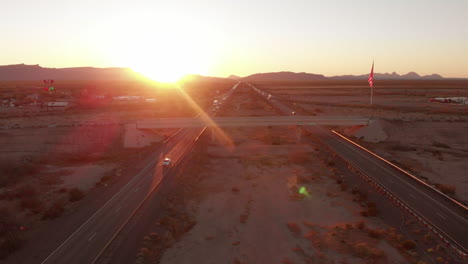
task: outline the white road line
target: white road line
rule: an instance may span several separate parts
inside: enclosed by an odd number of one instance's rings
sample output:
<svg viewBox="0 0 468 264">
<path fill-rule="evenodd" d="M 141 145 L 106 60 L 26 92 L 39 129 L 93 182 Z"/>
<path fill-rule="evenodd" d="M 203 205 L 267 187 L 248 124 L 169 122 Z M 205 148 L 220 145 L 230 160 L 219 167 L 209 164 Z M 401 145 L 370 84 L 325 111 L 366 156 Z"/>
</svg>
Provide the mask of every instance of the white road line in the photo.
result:
<svg viewBox="0 0 468 264">
<path fill-rule="evenodd" d="M 115 211 L 116 214 L 121 208 L 121 206 L 119 206 Z"/>
<path fill-rule="evenodd" d="M 96 232 L 87 240 L 90 241 L 91 241 L 96 234 Z"/>
<path fill-rule="evenodd" d="M 412 198 L 417 199 L 413 194 L 409 194 Z"/>
<path fill-rule="evenodd" d="M 97 211 L 84 223 L 71 235 L 58 247 L 44 260 L 40 264 L 45 263 L 58 251 L 73 237 L 89 222 L 98 214 L 110 203 L 120 194 L 137 179 L 144 176 L 138 176 L 138 173 L 136 177 L 135 177 L 131 180 L 118 192 L 109 200 Z M 139 172 L 143 174 L 145 174 L 143 172 L 149 168 L 157 159 L 152 159 L 154 160 L 150 161 L 148 165 Z"/>
<path fill-rule="evenodd" d="M 426 193 L 410 183 L 405 180 L 400 178 L 392 172 L 390 171 L 386 168 L 377 163 L 372 161 L 369 157 L 360 153 L 355 149 L 344 142 L 338 140 L 342 145 L 347 147 L 353 151 L 354 152 L 358 154 L 363 158 L 367 160 L 371 163 L 379 167 L 386 172 L 404 183 L 411 189 L 412 189 L 425 196 L 439 205 L 439 206 L 444 208 L 458 218 L 463 221 L 468 223 L 468 220 L 464 218 L 460 215 L 430 196 Z M 319 129 L 326 133 L 324 130 L 319 127 Z M 411 196 L 416 199 L 411 193 L 410 196 Z"/>
<path fill-rule="evenodd" d="M 360 156 L 366 159 L 371 163 L 378 166 L 382 169 L 386 171 L 397 179 L 405 183 L 406 185 L 424 195 L 431 200 L 438 204 L 442 207 L 446 209 L 461 220 L 467 223 L 468 223 L 468 220 L 466 219 L 443 204 L 429 195 L 424 191 L 423 191 L 416 186 L 413 185 L 407 181 L 401 178 L 392 172 L 378 164 L 379 163 L 374 162 L 365 155 Z M 357 146 L 357 148 L 362 150 L 366 152 L 364 153 L 369 153 L 373 156 L 385 162 L 384 158 L 380 158 L 375 154 L 369 151 L 367 151 L 358 145 L 358 144 L 346 139 L 344 142 L 339 140 L 337 141 L 342 143 L 342 145 L 346 146 L 350 149 L 354 151 L 356 153 L 361 154 L 354 148 L 350 146 L 354 145 Z M 345 143 L 349 141 L 353 145 L 349 145 Z M 324 130 L 319 127 L 319 129 L 323 131 L 326 135 L 326 133 Z"/>
<path fill-rule="evenodd" d="M 447 219 L 445 217 L 438 213 L 436 213 L 437 215 L 444 219 Z"/>
</svg>

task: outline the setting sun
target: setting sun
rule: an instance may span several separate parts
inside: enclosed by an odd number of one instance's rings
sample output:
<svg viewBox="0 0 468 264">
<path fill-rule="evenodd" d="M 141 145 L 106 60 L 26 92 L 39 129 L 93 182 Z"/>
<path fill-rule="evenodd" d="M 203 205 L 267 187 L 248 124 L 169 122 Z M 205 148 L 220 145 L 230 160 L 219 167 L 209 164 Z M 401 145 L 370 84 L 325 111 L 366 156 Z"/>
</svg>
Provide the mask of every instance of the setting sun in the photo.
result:
<svg viewBox="0 0 468 264">
<path fill-rule="evenodd" d="M 194 36 L 182 36 L 169 32 L 161 32 L 152 36 L 147 35 L 145 40 L 138 43 L 134 46 L 124 42 L 113 47 L 109 57 L 119 65 L 132 68 L 135 71 L 142 74 L 155 81 L 169 83 L 177 81 L 187 74 L 196 74 L 205 75 L 209 74 L 214 60 L 213 50 L 206 45 L 194 42 L 188 43 L 183 38 L 194 38 Z M 144 31 L 139 33 L 143 35 Z"/>
<path fill-rule="evenodd" d="M 167 65 L 165 68 L 160 65 L 145 65 L 143 63 L 140 65 L 130 67 L 135 71 L 142 74 L 147 77 L 155 81 L 166 83 L 171 83 L 176 82 L 183 77 L 186 73 L 182 72 L 172 66 L 174 65 Z M 167 63 L 172 64 L 173 62 Z"/>
<path fill-rule="evenodd" d="M 207 74 L 209 69 L 209 64 L 210 60 L 206 58 L 200 58 L 204 55 L 197 54 L 192 50 L 175 46 L 177 47 L 159 47 L 159 51 L 154 51 L 149 48 L 148 49 L 139 51 L 139 56 L 132 57 L 129 61 L 128 64 L 133 70 L 142 74 L 149 78 L 159 82 L 175 82 L 182 78 L 184 75 L 191 74 Z"/>
</svg>

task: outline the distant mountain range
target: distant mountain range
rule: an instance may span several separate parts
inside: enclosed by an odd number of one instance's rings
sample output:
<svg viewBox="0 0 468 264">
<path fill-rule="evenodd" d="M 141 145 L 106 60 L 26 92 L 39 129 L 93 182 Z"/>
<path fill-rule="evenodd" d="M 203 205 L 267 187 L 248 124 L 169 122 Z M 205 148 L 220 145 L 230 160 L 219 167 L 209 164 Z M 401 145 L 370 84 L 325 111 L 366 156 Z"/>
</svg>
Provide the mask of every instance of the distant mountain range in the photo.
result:
<svg viewBox="0 0 468 264">
<path fill-rule="evenodd" d="M 388 73 L 374 73 L 374 79 L 387 80 L 397 79 L 402 80 L 416 80 L 420 79 L 427 80 L 440 80 L 445 78 L 438 74 L 435 74 L 422 76 L 414 72 L 410 72 L 406 74 L 402 75 L 400 75 L 395 72 L 394 72 L 390 74 Z M 342 80 L 352 80 L 367 79 L 369 75 L 370 74 L 366 74 L 364 75 L 346 75 L 329 77 L 329 79 Z"/>
<path fill-rule="evenodd" d="M 288 80 L 295 81 L 306 81 L 325 80 L 327 79 L 324 75 L 308 73 L 280 72 L 274 72 L 270 73 L 259 73 L 255 74 L 245 77 L 241 78 L 242 80 L 247 81 L 290 81 Z"/>
<path fill-rule="evenodd" d="M 259 73 L 243 77 L 233 76 L 238 79 L 248 81 L 309 81 L 332 80 L 367 80 L 369 75 L 368 74 L 358 75 L 347 75 L 327 77 L 323 75 L 319 74 L 306 73 L 282 72 L 273 72 L 269 73 Z M 374 73 L 374 79 L 379 80 L 440 80 L 445 78 L 437 74 L 422 76 L 414 72 L 410 72 L 404 75 L 400 75 L 395 72 L 391 73 L 392 74 L 386 73 Z M 235 79 L 232 75 L 227 78 Z"/>
<path fill-rule="evenodd" d="M 44 79 L 65 80 L 130 80 L 143 77 L 144 76 L 128 68 L 101 68 L 87 67 L 65 68 L 44 68 L 38 65 L 31 65 L 19 64 L 17 65 L 12 65 L 0 66 L 0 80 L 40 80 Z"/>
<path fill-rule="evenodd" d="M 44 79 L 65 80 L 132 80 L 141 78 L 145 78 L 143 75 L 134 71 L 130 68 L 101 68 L 87 67 L 65 68 L 45 68 L 38 65 L 32 65 L 19 64 L 13 65 L 0 66 L 0 80 L 40 80 Z M 226 78 L 211 77 L 198 75 L 187 75 L 184 79 L 227 79 L 249 81 L 310 81 L 333 80 L 367 80 L 369 74 L 357 75 L 347 75 L 327 77 L 323 75 L 302 72 L 298 73 L 283 71 L 281 72 L 258 73 L 243 77 L 232 75 Z M 414 72 L 410 72 L 401 76 L 394 71 L 393 73 L 375 73 L 373 77 L 377 80 L 441 80 L 446 78 L 436 74 L 421 76 Z"/>
</svg>

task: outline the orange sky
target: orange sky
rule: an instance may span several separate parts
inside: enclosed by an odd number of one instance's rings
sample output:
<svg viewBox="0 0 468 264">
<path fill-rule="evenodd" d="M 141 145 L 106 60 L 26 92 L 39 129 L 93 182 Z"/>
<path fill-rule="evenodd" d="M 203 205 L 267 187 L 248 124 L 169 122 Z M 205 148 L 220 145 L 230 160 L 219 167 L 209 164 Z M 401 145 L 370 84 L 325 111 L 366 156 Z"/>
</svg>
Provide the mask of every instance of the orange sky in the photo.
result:
<svg viewBox="0 0 468 264">
<path fill-rule="evenodd" d="M 340 0 L 321 1 L 307 0 L 283 1 L 267 0 L 211 1 L 156 1 L 142 0 L 128 1 L 110 0 L 92 1 L 44 0 L 40 1 L 16 0 L 3 3 L 0 27 L 2 34 L 0 64 L 39 64 L 45 67 L 65 67 L 86 66 L 105 67 L 120 66 L 131 67 L 157 80 L 172 80 L 189 73 L 217 76 L 226 76 L 232 74 L 243 76 L 258 72 L 285 71 L 320 73 L 327 76 L 346 74 L 363 74 L 369 71 L 372 59 L 376 61 L 376 72 L 393 72 L 404 73 L 415 71 L 422 75 L 438 73 L 446 77 L 468 77 L 468 15 L 468 1 L 464 0 L 393 0 L 358 0 L 354 1 Z"/>
</svg>

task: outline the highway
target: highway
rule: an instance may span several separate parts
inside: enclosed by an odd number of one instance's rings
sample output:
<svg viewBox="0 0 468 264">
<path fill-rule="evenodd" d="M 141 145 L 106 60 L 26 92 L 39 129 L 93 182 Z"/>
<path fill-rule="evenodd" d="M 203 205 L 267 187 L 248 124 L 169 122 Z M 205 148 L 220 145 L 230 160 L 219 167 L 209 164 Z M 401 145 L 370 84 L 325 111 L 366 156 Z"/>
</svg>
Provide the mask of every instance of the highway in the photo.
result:
<svg viewBox="0 0 468 264">
<path fill-rule="evenodd" d="M 208 120 L 203 118 L 150 118 L 137 121 L 136 125 L 137 129 L 150 129 L 173 128 L 196 127 L 231 127 L 254 126 L 277 126 L 300 125 L 350 125 L 368 125 L 370 118 L 344 116 L 339 118 L 335 116 L 331 117 L 303 116 L 265 116 L 263 117 L 214 117 Z"/>
<path fill-rule="evenodd" d="M 457 251 L 460 254 L 467 254 L 468 242 L 468 213 L 465 206 L 454 203 L 454 202 L 439 192 L 425 186 L 411 177 L 396 169 L 392 166 L 355 145 L 351 144 L 324 127 L 318 126 L 307 126 L 303 128 L 306 130 L 337 153 L 345 160 L 360 170 L 386 189 L 390 192 L 435 228 L 436 232 L 444 236 Z M 262 98 L 279 112 L 285 115 L 292 115 L 293 111 L 297 115 L 297 111 L 282 103 L 275 97 L 249 84 Z"/>
<path fill-rule="evenodd" d="M 165 177 L 169 175 L 171 170 L 176 169 L 177 164 L 192 146 L 205 129 L 203 126 L 196 128 L 185 128 L 171 138 L 167 140 L 163 150 L 152 160 L 118 192 L 98 210 L 52 252 L 41 263 L 67 263 L 71 264 L 76 263 L 92 263 L 96 261 L 107 246 L 123 227 L 137 210 L 140 206 L 161 181 Z M 170 157 L 172 161 L 171 169 L 163 168 L 161 163 L 164 157 Z M 222 98 L 225 103 L 238 85 L 238 83 Z"/>
</svg>

